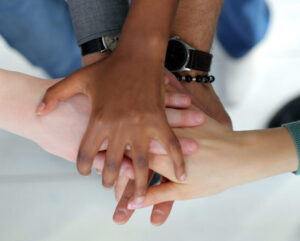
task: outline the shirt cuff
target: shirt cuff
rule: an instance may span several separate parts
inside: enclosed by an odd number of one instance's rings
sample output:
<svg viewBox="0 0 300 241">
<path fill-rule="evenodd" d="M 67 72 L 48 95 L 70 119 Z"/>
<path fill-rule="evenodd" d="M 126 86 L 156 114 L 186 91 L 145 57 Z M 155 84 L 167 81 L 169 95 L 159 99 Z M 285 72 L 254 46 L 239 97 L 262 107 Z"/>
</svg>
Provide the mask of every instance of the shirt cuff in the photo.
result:
<svg viewBox="0 0 300 241">
<path fill-rule="evenodd" d="M 287 128 L 293 139 L 295 143 L 297 149 L 298 155 L 299 164 L 298 166 L 298 170 L 293 173 L 300 176 L 300 121 L 296 121 L 296 122 L 289 123 L 287 124 L 283 124 L 283 126 Z"/>
<path fill-rule="evenodd" d="M 126 19 L 129 8 L 128 0 L 68 0 L 68 3 L 72 20 L 73 25 L 77 40 L 79 46 L 89 41 L 103 36 L 107 36 L 120 34 L 124 23 Z"/>
</svg>

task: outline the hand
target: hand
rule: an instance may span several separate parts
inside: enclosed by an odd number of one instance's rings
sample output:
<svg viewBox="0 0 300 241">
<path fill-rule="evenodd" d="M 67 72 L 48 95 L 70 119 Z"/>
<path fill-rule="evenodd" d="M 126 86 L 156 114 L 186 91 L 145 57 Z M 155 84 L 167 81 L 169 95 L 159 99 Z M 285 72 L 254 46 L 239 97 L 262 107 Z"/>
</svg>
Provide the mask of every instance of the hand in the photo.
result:
<svg viewBox="0 0 300 241">
<path fill-rule="evenodd" d="M 192 104 L 203 111 L 209 116 L 225 126 L 232 129 L 232 125 L 231 120 L 223 105 L 213 89 L 212 85 L 207 83 L 203 84 L 197 83 L 188 83 L 184 82 L 180 83 L 176 78 L 170 71 L 166 70 L 165 73 L 165 77 L 171 85 L 175 88 L 180 92 L 190 96 L 192 100 Z"/>
<path fill-rule="evenodd" d="M 196 84 L 187 83 L 184 87 L 169 70 L 165 70 L 165 78 L 169 85 L 176 89 L 178 91 L 187 95 L 191 97 L 193 104 L 205 112 L 210 116 L 214 118 L 226 127 L 232 130 L 232 126 L 230 118 L 219 99 L 211 85 L 207 85 L 195 83 Z M 132 189 L 133 181 L 126 187 L 127 181 L 128 183 L 128 178 L 124 177 L 117 182 L 115 189 L 117 201 L 124 191 L 124 194 L 116 209 L 114 216 L 114 221 L 120 224 L 126 223 L 130 218 L 134 211 L 128 209 L 128 204 L 133 198 L 129 196 L 132 194 Z M 152 224 L 157 225 L 162 225 L 167 219 L 171 211 L 174 202 L 171 201 L 163 202 L 157 202 L 153 207 L 151 218 Z M 134 176 L 131 171 L 130 164 L 126 169 L 128 173 L 127 176 Z M 163 182 L 168 183 L 164 177 L 163 178 Z"/>
<path fill-rule="evenodd" d="M 88 127 L 80 145 L 77 160 L 77 166 L 80 173 L 84 175 L 90 175 L 93 160 L 101 145 L 105 140 L 109 142 L 103 174 L 103 185 L 108 188 L 112 187 L 117 179 L 125 148 L 131 146 L 136 177 L 136 187 L 135 196 L 137 202 L 142 202 L 147 186 L 148 160 L 148 151 L 150 139 L 155 139 L 161 144 L 173 159 L 176 175 L 179 180 L 183 181 L 185 176 L 183 159 L 179 143 L 168 124 L 164 109 L 163 80 L 163 69 L 160 63 L 151 59 L 122 58 L 115 53 L 100 62 L 90 65 L 76 72 L 49 89 L 37 111 L 41 115 L 45 115 L 54 110 L 59 102 L 79 93 L 84 93 L 91 99 L 92 109 Z"/>
<path fill-rule="evenodd" d="M 298 167 L 297 152 L 292 139 L 286 128 L 281 128 L 259 131 L 237 132 L 232 131 L 224 127 L 212 119 L 208 117 L 203 126 L 185 130 L 181 129 L 174 130 L 177 135 L 196 138 L 200 146 L 199 151 L 193 155 L 185 156 L 186 168 L 188 176 L 184 183 L 179 183 L 174 176 L 174 172 L 170 169 L 171 163 L 169 158 L 165 155 L 151 155 L 150 160 L 150 168 L 159 173 L 171 181 L 157 186 L 150 187 L 147 191 L 144 207 L 158 203 L 174 200 L 184 200 L 198 198 L 213 195 L 221 192 L 231 187 L 247 183 L 283 173 L 295 171 Z M 131 202 L 127 205 L 129 209 L 136 209 L 135 203 Z"/>
<path fill-rule="evenodd" d="M 32 139 L 47 151 L 51 153 L 66 159 L 72 162 L 76 162 L 76 154 L 77 154 L 81 139 L 88 124 L 88 120 L 91 109 L 90 104 L 87 97 L 83 95 L 77 95 L 63 102 L 62 101 L 54 112 L 42 118 L 37 118 L 38 122 L 33 125 L 38 131 L 30 131 L 30 133 L 36 133 L 39 135 L 28 136 L 28 138 Z M 171 126 L 176 127 L 189 127 L 196 126 L 202 123 L 204 119 L 202 113 L 198 111 L 183 109 L 190 105 L 190 100 L 188 96 L 174 92 L 167 92 L 165 98 L 167 118 Z M 191 154 L 198 150 L 198 144 L 191 139 L 178 137 L 184 154 Z M 152 140 L 150 143 L 149 152 L 159 154 L 167 154 L 163 147 L 156 141 Z M 53 85 L 58 81 L 49 81 L 41 80 L 38 82 L 32 83 L 36 86 L 40 85 L 39 89 L 39 93 Z M 104 142 L 99 151 L 103 151 L 107 149 L 108 143 Z M 42 135 L 37 133 L 43 133 Z"/>
</svg>

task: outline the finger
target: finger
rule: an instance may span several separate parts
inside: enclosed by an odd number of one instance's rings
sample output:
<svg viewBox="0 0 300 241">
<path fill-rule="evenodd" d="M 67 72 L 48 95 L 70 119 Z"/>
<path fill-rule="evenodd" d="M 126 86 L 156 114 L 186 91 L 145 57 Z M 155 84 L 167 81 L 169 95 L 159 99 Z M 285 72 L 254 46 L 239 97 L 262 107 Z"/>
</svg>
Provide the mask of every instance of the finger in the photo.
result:
<svg viewBox="0 0 300 241">
<path fill-rule="evenodd" d="M 169 84 L 170 80 L 168 77 L 168 76 L 165 75 L 164 78 L 164 84 L 167 85 Z"/>
<path fill-rule="evenodd" d="M 91 119 L 89 123 L 86 131 L 81 142 L 77 158 L 77 168 L 80 174 L 86 176 L 86 175 L 90 175 L 92 166 L 93 165 L 93 161 L 95 157 L 98 152 L 99 148 L 105 137 L 99 134 L 100 132 L 98 131 L 100 128 L 99 124 L 96 124 L 94 119 L 92 116 Z M 104 134 L 104 132 L 101 133 Z"/>
<path fill-rule="evenodd" d="M 131 162 L 132 161 L 125 157 L 124 157 L 122 161 L 122 162 L 119 175 L 122 176 L 124 176 L 130 179 L 134 179 L 134 172 L 133 167 Z M 98 174 L 102 174 L 105 160 L 105 153 L 101 152 L 99 152 L 96 156 L 93 162 L 93 166 L 96 170 L 97 175 Z"/>
<path fill-rule="evenodd" d="M 177 182 L 173 167 L 173 162 L 169 156 L 163 155 L 150 155 L 149 158 L 149 168 L 155 172 L 160 174 L 162 176 L 173 182 Z"/>
<path fill-rule="evenodd" d="M 103 169 L 104 165 L 105 157 L 105 153 L 101 152 L 98 152 L 98 153 L 95 157 L 93 161 L 93 166 L 96 170 L 97 175 L 98 174 L 102 174 Z"/>
<path fill-rule="evenodd" d="M 130 200 L 133 200 L 134 193 L 135 187 L 135 182 L 132 180 L 131 179 L 128 183 L 126 188 L 119 203 L 118 204 L 114 214 L 113 219 L 116 223 L 121 224 L 123 224 L 127 222 L 133 214 L 134 210 L 129 210 L 128 207 L 127 207 Z M 153 173 L 151 170 L 149 173 L 148 183 L 150 183 L 151 179 L 152 179 Z"/>
<path fill-rule="evenodd" d="M 171 182 L 167 182 L 169 183 L 164 183 L 154 186 L 148 188 L 143 205 L 144 206 L 136 206 L 133 201 L 130 201 L 127 206 L 129 210 L 133 210 L 141 208 L 143 208 L 157 204 L 176 200 L 178 199 L 178 195 L 176 190 L 176 186 L 178 185 L 182 185 L 183 184 L 178 184 Z"/>
<path fill-rule="evenodd" d="M 189 155 L 193 154 L 198 151 L 199 147 L 198 143 L 194 140 L 189 138 L 182 137 L 178 137 L 182 151 L 184 155 Z M 149 148 L 149 152 L 153 154 L 164 155 L 168 154 L 167 153 L 167 152 L 159 142 L 153 139 L 150 142 Z"/>
<path fill-rule="evenodd" d="M 172 127 L 193 127 L 198 126 L 204 123 L 205 118 L 205 114 L 201 111 L 189 110 L 181 110 L 169 108 L 167 108 L 166 111 L 166 113 L 169 125 Z"/>
<path fill-rule="evenodd" d="M 132 159 L 134 168 L 135 176 L 135 184 L 136 186 L 134 196 L 134 201 L 137 206 L 143 205 L 144 196 L 146 192 L 147 188 L 148 180 L 149 167 L 148 169 L 148 159 L 149 141 L 141 141 L 138 143 L 134 143 L 132 146 Z M 138 139 L 142 140 L 141 138 Z"/>
<path fill-rule="evenodd" d="M 103 171 L 102 183 L 105 188 L 112 188 L 116 181 L 119 175 L 120 168 L 124 154 L 125 144 L 120 143 L 121 136 L 118 136 L 114 138 L 110 138 L 108 148 L 106 154 L 106 158 Z"/>
<path fill-rule="evenodd" d="M 154 205 L 152 210 L 151 217 L 151 223 L 156 226 L 159 226 L 163 224 L 167 219 L 168 218 L 173 206 L 174 202 L 175 201 L 167 201 L 169 202 L 165 202 Z M 165 183 L 169 181 L 165 178 L 165 177 L 161 176 L 160 184 L 161 183 Z"/>
<path fill-rule="evenodd" d="M 125 190 L 120 201 L 119 202 L 116 208 L 115 212 L 113 216 L 113 220 L 117 223 L 119 224 L 123 224 L 127 222 L 132 215 L 134 211 L 135 210 L 130 210 L 127 208 L 128 202 L 134 193 L 135 185 L 134 181 L 130 180 L 132 181 L 129 181 Z"/>
<path fill-rule="evenodd" d="M 152 224 L 156 226 L 159 226 L 165 223 L 169 216 L 173 206 L 174 202 L 175 201 L 167 201 L 169 202 L 165 202 L 154 205 L 153 208 L 150 219 Z"/>
<path fill-rule="evenodd" d="M 184 181 L 186 177 L 185 170 L 185 165 L 182 152 L 181 149 L 180 144 L 177 138 L 173 132 L 168 125 L 164 127 L 160 129 L 160 131 L 156 133 L 157 139 L 167 151 L 168 154 L 171 158 L 173 160 L 175 173 L 176 176 L 178 181 L 182 182 Z"/>
<path fill-rule="evenodd" d="M 188 108 L 191 104 L 191 98 L 187 95 L 179 93 L 171 92 L 166 92 L 165 97 L 165 104 L 167 107 L 180 108 Z"/>
<path fill-rule="evenodd" d="M 77 78 L 73 77 L 75 75 L 70 75 L 70 76 L 62 80 L 51 87 L 47 89 L 47 90 L 41 102 L 37 108 L 36 110 L 36 114 L 39 115 L 45 115 L 51 112 L 58 106 L 59 102 L 64 100 L 74 95 L 82 92 L 83 88 L 83 81 Z"/>
<path fill-rule="evenodd" d="M 124 192 L 129 181 L 129 178 L 126 176 L 122 176 L 121 174 L 117 180 L 115 187 L 115 198 L 117 202 L 119 202 Z"/>
</svg>

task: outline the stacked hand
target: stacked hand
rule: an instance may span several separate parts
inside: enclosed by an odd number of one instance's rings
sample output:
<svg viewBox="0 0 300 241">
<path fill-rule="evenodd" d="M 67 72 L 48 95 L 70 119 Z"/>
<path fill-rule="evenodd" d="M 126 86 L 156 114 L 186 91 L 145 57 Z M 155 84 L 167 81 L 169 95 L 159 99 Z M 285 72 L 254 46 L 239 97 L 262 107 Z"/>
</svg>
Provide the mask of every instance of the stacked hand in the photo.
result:
<svg viewBox="0 0 300 241">
<path fill-rule="evenodd" d="M 136 181 L 135 196 L 136 203 L 142 204 L 147 187 L 148 175 L 148 155 L 149 145 L 152 140 L 158 141 L 172 158 L 177 179 L 181 181 L 185 181 L 185 174 L 184 163 L 179 141 L 170 127 L 165 113 L 163 79 L 164 73 L 163 64 L 159 61 L 155 61 L 146 57 L 135 56 L 129 58 L 115 52 L 111 56 L 79 70 L 60 82 L 48 89 L 37 111 L 38 115 L 46 115 L 55 109 L 60 102 L 80 93 L 87 95 L 91 102 L 91 110 L 89 123 L 80 145 L 77 158 L 78 171 L 83 175 L 90 175 L 93 160 L 104 142 L 108 143 L 102 181 L 105 188 L 112 188 L 119 175 L 121 163 L 126 147 L 131 149 Z"/>
<path fill-rule="evenodd" d="M 135 171 L 136 181 L 128 183 L 128 190 L 123 195 L 133 194 L 136 201 L 134 207 L 143 207 L 144 196 L 151 173 L 148 175 L 148 153 L 150 144 L 150 152 L 158 154 L 170 154 L 176 164 L 175 172 L 178 180 L 183 181 L 183 160 L 178 147 L 181 143 L 183 154 L 189 154 L 196 150 L 197 145 L 190 139 L 179 138 L 179 143 L 170 128 L 169 124 L 173 127 L 188 127 L 199 125 L 203 120 L 203 114 L 190 110 L 179 110 L 166 108 L 167 117 L 164 113 L 164 108 L 160 102 L 165 97 L 166 107 L 181 108 L 187 108 L 190 104 L 192 98 L 193 103 L 201 107 L 205 112 L 230 123 L 228 116 L 212 89 L 204 89 L 201 94 L 205 97 L 200 101 L 193 96 L 186 89 L 181 87 L 169 72 L 158 66 L 151 66 L 151 71 L 143 66 L 149 67 L 152 63 L 147 66 L 144 59 L 140 68 L 135 71 L 128 71 L 133 64 L 128 60 L 120 61 L 121 57 L 112 55 L 103 58 L 99 61 L 86 61 L 89 65 L 48 89 L 37 111 L 40 115 L 46 115 L 55 109 L 60 101 L 65 100 L 78 93 L 82 93 L 88 96 L 91 102 L 91 107 L 85 114 L 90 116 L 89 122 L 79 148 L 72 149 L 72 160 L 77 159 L 73 154 L 78 152 L 77 163 L 79 172 L 85 175 L 89 174 L 94 160 L 99 158 L 98 151 L 107 150 L 104 167 L 97 171 L 103 173 L 103 183 L 105 187 L 111 187 L 116 184 L 116 198 L 119 200 L 129 179 L 124 177 L 118 178 L 125 168 L 120 169 L 125 150 L 131 150 L 131 157 Z M 163 74 L 169 83 L 187 95 L 169 92 L 165 95 L 159 91 L 159 87 L 163 89 L 159 83 L 163 84 Z M 166 209 L 171 210 L 172 203 L 159 205 L 160 209 Z M 148 81 L 139 82 L 141 76 Z M 155 205 L 153 213 L 159 213 Z M 127 97 L 129 89 L 131 94 L 130 98 Z M 124 73 L 121 77 L 118 73 Z M 206 104 L 216 102 L 212 105 Z M 162 223 L 161 219 L 158 223 Z"/>
</svg>

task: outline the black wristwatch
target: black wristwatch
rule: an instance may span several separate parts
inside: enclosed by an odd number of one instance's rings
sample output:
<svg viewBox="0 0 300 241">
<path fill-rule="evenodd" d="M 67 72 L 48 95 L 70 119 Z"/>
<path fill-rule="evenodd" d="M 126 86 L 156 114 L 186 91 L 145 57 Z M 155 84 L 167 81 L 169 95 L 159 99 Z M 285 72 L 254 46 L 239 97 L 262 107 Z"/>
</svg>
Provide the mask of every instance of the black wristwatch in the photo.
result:
<svg viewBox="0 0 300 241">
<path fill-rule="evenodd" d="M 177 36 L 170 39 L 168 45 L 165 63 L 165 67 L 172 72 L 179 72 L 186 71 L 197 70 L 205 72 L 209 72 L 213 57 L 212 54 L 197 50 L 189 45 L 183 41 Z"/>
<path fill-rule="evenodd" d="M 104 52 L 109 51 L 107 52 L 112 52 L 116 49 L 119 38 L 119 35 L 114 35 L 116 36 L 106 36 L 95 39 L 87 42 L 81 45 L 81 52 L 82 56 L 96 52 Z"/>
</svg>

